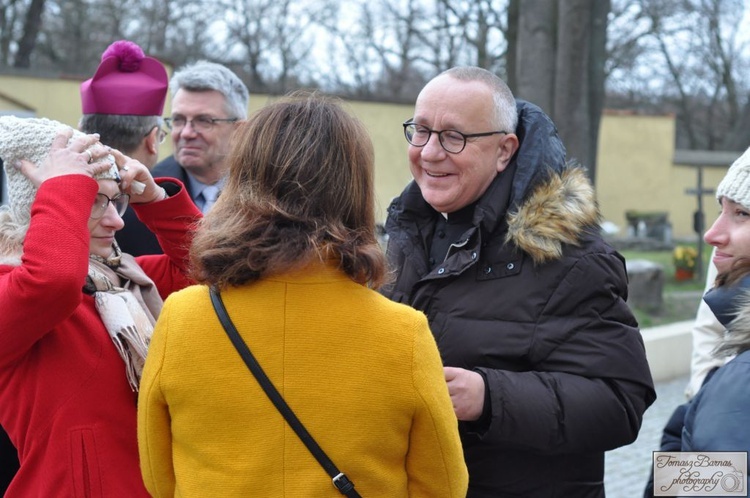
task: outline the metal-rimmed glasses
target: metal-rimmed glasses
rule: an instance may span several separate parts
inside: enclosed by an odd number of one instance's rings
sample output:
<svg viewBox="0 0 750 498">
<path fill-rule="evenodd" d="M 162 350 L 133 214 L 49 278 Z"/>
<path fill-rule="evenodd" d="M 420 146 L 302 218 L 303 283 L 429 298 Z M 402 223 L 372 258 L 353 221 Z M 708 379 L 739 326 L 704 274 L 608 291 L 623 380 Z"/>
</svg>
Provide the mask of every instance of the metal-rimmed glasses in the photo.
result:
<svg viewBox="0 0 750 498">
<path fill-rule="evenodd" d="M 405 137 L 408 143 L 416 147 L 424 147 L 428 142 L 433 132 L 437 134 L 440 144 L 445 151 L 453 154 L 457 154 L 463 151 L 469 138 L 474 138 L 494 135 L 497 134 L 508 134 L 508 131 L 495 131 L 479 133 L 467 134 L 454 130 L 433 130 L 425 126 L 416 123 L 409 119 L 403 123 Z"/>
<path fill-rule="evenodd" d="M 190 119 L 180 115 L 177 115 L 169 118 L 164 118 L 165 123 L 170 130 L 179 130 L 185 127 L 189 122 L 195 131 L 203 132 L 211 130 L 216 125 L 214 124 L 224 122 L 229 123 L 238 121 L 238 118 L 215 118 L 204 115 L 200 115 Z"/>
<path fill-rule="evenodd" d="M 126 210 L 129 202 L 129 195 L 122 193 L 117 194 L 113 198 L 109 198 L 106 194 L 101 193 L 97 193 L 95 200 L 92 206 L 90 218 L 93 219 L 98 219 L 103 217 L 110 203 L 114 206 L 116 211 L 119 216 L 122 216 Z"/>
<path fill-rule="evenodd" d="M 165 140 L 168 133 L 168 132 L 164 130 L 159 126 L 161 125 L 155 125 L 151 127 L 147 133 L 143 135 L 145 137 L 149 135 L 155 128 L 158 128 L 157 140 L 159 144 L 163 144 Z"/>
</svg>

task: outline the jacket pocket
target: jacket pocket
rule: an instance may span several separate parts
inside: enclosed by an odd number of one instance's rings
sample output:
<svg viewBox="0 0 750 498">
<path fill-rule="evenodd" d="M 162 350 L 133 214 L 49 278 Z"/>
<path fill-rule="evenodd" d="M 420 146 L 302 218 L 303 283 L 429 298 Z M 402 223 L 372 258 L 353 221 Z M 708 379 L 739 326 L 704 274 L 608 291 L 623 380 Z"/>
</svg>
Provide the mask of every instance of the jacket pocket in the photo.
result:
<svg viewBox="0 0 750 498">
<path fill-rule="evenodd" d="M 97 450 L 95 432 L 91 429 L 76 429 L 71 431 L 70 436 L 70 453 L 71 457 L 70 468 L 72 473 L 73 487 L 76 498 L 103 498 L 100 468 Z"/>
</svg>

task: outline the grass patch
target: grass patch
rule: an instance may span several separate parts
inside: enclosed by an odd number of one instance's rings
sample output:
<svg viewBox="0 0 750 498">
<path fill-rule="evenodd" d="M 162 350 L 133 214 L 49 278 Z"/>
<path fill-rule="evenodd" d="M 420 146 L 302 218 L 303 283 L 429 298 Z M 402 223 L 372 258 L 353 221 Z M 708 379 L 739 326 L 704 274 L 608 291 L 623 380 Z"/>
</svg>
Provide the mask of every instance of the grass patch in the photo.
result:
<svg viewBox="0 0 750 498">
<path fill-rule="evenodd" d="M 673 255 L 671 250 L 648 251 L 634 250 L 623 250 L 619 251 L 627 261 L 638 259 L 647 260 L 662 265 L 664 272 L 663 305 L 659 311 L 650 311 L 633 307 L 633 312 L 642 328 L 667 324 L 681 321 L 694 319 L 705 285 L 705 271 L 710 263 L 711 255 L 711 246 L 703 246 L 704 275 L 697 274 L 693 280 L 679 281 L 675 279 L 675 267 L 672 259 Z M 687 242 L 681 245 L 695 245 Z"/>
<path fill-rule="evenodd" d="M 705 271 L 710 263 L 711 257 L 711 248 L 704 246 L 703 263 L 704 275 L 697 274 L 693 280 L 679 281 L 675 279 L 675 269 L 672 258 L 672 251 L 653 251 L 623 250 L 619 251 L 626 260 L 626 261 L 640 259 L 651 261 L 660 264 L 664 269 L 665 282 L 664 283 L 664 293 L 667 294 L 674 292 L 687 291 L 702 291 L 705 286 Z M 681 244 L 684 245 L 692 245 L 690 244 Z"/>
</svg>

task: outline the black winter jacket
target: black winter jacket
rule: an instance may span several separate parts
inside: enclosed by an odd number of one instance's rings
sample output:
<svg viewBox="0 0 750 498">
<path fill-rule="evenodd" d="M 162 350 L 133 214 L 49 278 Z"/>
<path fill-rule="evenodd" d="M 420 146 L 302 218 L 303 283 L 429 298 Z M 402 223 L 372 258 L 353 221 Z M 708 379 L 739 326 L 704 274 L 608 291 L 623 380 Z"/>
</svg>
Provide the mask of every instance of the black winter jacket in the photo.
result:
<svg viewBox="0 0 750 498">
<path fill-rule="evenodd" d="M 488 405 L 480 422 L 459 423 L 470 477 L 469 497 L 603 497 L 604 452 L 636 440 L 644 412 L 656 397 L 637 323 L 627 305 L 627 276 L 623 259 L 597 234 L 599 217 L 592 188 L 583 170 L 565 165 L 565 150 L 550 119 L 537 107 L 519 100 L 519 149 L 510 164 L 493 182 L 476 205 L 471 228 L 453 244 L 444 262 L 429 271 L 428 256 L 437 214 L 424 200 L 415 181 L 390 205 L 386 225 L 389 261 L 397 272 L 395 282 L 384 289 L 384 295 L 426 312 L 445 365 L 477 370 L 486 379 Z"/>
</svg>

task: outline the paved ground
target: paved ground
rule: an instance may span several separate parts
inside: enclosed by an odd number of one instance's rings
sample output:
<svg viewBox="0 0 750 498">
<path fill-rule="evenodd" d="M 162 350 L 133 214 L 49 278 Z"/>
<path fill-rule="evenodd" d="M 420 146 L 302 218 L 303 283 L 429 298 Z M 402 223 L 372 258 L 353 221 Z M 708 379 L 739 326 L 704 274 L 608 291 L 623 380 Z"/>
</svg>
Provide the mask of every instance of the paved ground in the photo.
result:
<svg viewBox="0 0 750 498">
<path fill-rule="evenodd" d="M 642 497 L 649 474 L 651 465 L 652 451 L 658 450 L 662 430 L 675 407 L 685 401 L 684 390 L 688 381 L 688 375 L 673 380 L 656 384 L 657 399 L 654 403 L 646 412 L 638 439 L 630 445 L 606 453 L 605 484 L 607 498 L 633 498 Z"/>
</svg>

